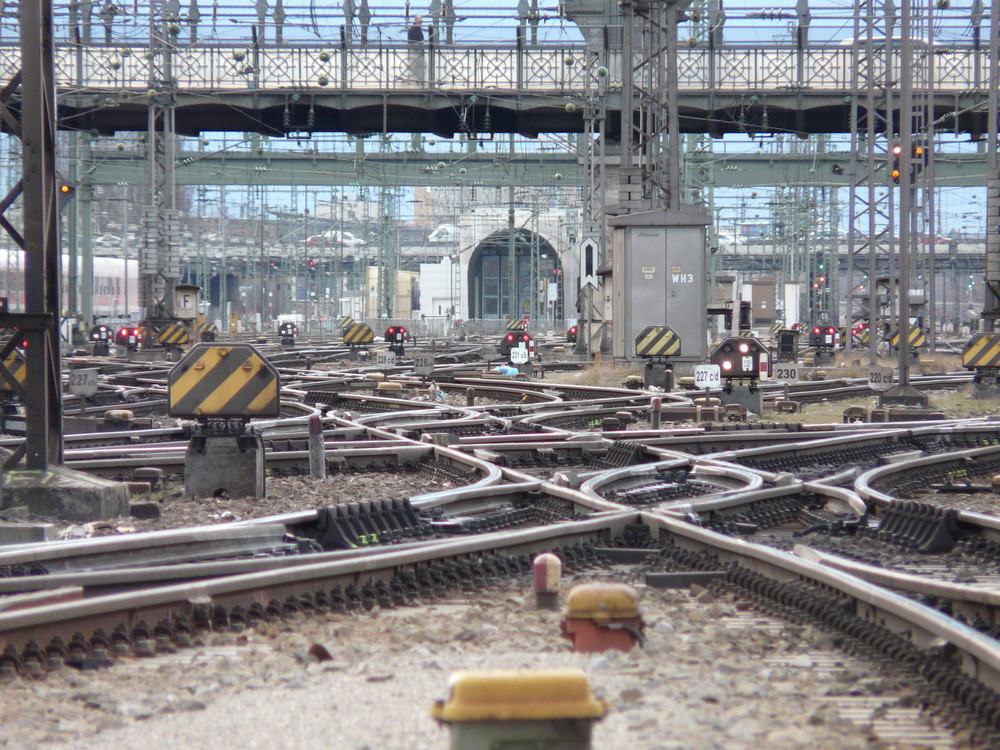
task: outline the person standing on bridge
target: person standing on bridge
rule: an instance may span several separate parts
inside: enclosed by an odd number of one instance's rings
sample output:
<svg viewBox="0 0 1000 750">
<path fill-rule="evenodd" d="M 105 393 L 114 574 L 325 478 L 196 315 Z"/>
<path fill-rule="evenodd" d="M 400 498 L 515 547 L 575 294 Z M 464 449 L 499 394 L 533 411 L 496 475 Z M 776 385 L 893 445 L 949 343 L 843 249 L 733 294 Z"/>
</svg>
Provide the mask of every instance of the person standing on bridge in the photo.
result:
<svg viewBox="0 0 1000 750">
<path fill-rule="evenodd" d="M 457 19 L 453 0 L 444 0 L 443 9 L 443 14 L 446 31 L 446 37 L 445 42 L 449 45 L 453 43 L 453 32 L 455 23 Z"/>
<path fill-rule="evenodd" d="M 354 30 L 354 21 L 356 9 L 354 0 L 343 0 L 342 7 L 345 20 L 344 29 L 344 41 L 349 44 L 353 42 Z"/>
<path fill-rule="evenodd" d="M 368 30 L 371 19 L 371 12 L 368 4 L 368 0 L 361 0 L 358 16 L 360 29 L 360 40 L 362 45 L 367 45 L 368 39 Z"/>
<path fill-rule="evenodd" d="M 99 14 L 102 20 L 105 30 L 105 44 L 111 44 L 113 37 L 113 25 L 115 17 L 122 12 L 111 0 L 106 1 Z"/>
<path fill-rule="evenodd" d="M 425 78 L 424 69 L 424 37 L 422 24 L 423 20 L 422 16 L 414 16 L 413 23 L 408 27 L 407 37 L 409 49 L 409 78 L 415 79 L 417 83 L 423 83 Z"/>
</svg>

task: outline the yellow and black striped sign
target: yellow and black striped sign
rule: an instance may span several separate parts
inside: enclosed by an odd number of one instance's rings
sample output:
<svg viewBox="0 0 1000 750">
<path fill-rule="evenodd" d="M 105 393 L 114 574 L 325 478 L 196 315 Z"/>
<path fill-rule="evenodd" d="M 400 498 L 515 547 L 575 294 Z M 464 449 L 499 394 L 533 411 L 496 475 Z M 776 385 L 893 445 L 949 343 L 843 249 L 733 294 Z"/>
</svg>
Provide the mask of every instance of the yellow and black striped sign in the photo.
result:
<svg viewBox="0 0 1000 750">
<path fill-rule="evenodd" d="M 344 343 L 353 346 L 373 343 L 374 338 L 374 334 L 372 330 L 368 325 L 356 323 L 344 329 L 343 339 Z"/>
<path fill-rule="evenodd" d="M 1000 334 L 980 332 L 976 334 L 968 341 L 963 349 L 962 358 L 963 366 L 970 369 L 986 367 L 1000 367 Z"/>
<path fill-rule="evenodd" d="M 636 355 L 640 357 L 664 357 L 680 355 L 681 350 L 681 340 L 673 330 L 665 326 L 647 326 L 636 338 Z"/>
<path fill-rule="evenodd" d="M 218 332 L 218 328 L 215 323 L 207 320 L 204 320 L 196 325 L 195 331 L 201 339 L 203 341 L 213 341 L 216 339 Z"/>
<path fill-rule="evenodd" d="M 918 325 L 912 325 L 909 329 L 908 340 L 910 349 L 915 349 L 925 346 L 926 338 L 924 331 Z M 893 334 L 891 341 L 893 347 L 898 349 L 899 343 L 899 333 L 898 331 Z"/>
<path fill-rule="evenodd" d="M 355 324 L 353 317 L 349 315 L 342 315 L 339 320 L 339 327 L 343 330 Z"/>
<path fill-rule="evenodd" d="M 201 343 L 195 345 L 170 371 L 168 377 L 168 393 L 169 415 L 181 417 L 216 417 L 237 418 L 278 416 L 280 382 L 277 370 L 250 344 L 232 344 Z"/>
<path fill-rule="evenodd" d="M 527 321 L 520 318 L 509 318 L 506 323 L 506 329 L 509 331 L 522 331 L 527 329 Z"/>
<path fill-rule="evenodd" d="M 868 345 L 870 341 L 870 329 L 866 328 L 858 333 L 857 336 L 862 345 Z"/>
<path fill-rule="evenodd" d="M 18 351 L 13 351 L 4 361 L 4 365 L 17 382 L 23 385 L 26 379 L 27 373 L 26 362 L 24 358 Z M 0 391 L 9 392 L 15 390 L 4 378 L 0 378 Z"/>
<path fill-rule="evenodd" d="M 185 326 L 180 324 L 170 324 L 159 333 L 158 340 L 161 346 L 173 346 L 187 344 L 189 341 L 189 335 Z"/>
</svg>

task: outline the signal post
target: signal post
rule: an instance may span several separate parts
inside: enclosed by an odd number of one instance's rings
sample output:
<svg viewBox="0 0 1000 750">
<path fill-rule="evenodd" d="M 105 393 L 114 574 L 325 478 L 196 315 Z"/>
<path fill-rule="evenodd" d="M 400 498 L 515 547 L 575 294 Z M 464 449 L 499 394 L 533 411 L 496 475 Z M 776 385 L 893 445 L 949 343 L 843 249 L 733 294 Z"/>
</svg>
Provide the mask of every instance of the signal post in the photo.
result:
<svg viewBox="0 0 1000 750">
<path fill-rule="evenodd" d="M 758 415 L 762 414 L 763 408 L 762 393 L 756 382 L 771 377 L 772 360 L 769 350 L 756 338 L 748 337 L 726 338 L 711 354 L 711 363 L 720 367 L 721 380 L 725 383 L 719 397 L 723 404 L 738 404 L 745 409 Z"/>
<path fill-rule="evenodd" d="M 531 361 L 536 355 L 536 345 L 533 336 L 522 329 L 518 332 L 511 331 L 500 341 L 498 350 L 501 355 L 507 358 L 511 365 L 517 368 L 520 373 L 531 376 L 532 368 Z"/>
</svg>

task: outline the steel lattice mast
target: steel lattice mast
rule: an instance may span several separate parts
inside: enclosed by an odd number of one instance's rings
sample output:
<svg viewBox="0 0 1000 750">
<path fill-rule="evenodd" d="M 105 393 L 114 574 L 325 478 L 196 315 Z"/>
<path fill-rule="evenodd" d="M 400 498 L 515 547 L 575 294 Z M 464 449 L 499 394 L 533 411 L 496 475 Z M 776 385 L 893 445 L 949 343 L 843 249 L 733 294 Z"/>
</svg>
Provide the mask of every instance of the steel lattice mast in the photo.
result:
<svg viewBox="0 0 1000 750">
<path fill-rule="evenodd" d="M 175 84 L 172 67 L 175 31 L 180 29 L 175 3 L 159 1 L 150 4 L 149 91 L 147 143 L 150 201 L 144 216 L 144 240 L 139 253 L 140 295 L 139 304 L 147 320 L 154 324 L 172 319 L 174 311 L 174 288 L 180 276 L 179 261 L 176 249 L 178 219 L 175 203 L 176 136 L 174 98 Z"/>
<path fill-rule="evenodd" d="M 878 285 L 879 268 L 889 269 L 894 233 L 894 197 L 891 188 L 891 137 L 895 129 L 892 119 L 892 55 L 876 56 L 877 45 L 891 39 L 896 25 L 896 11 L 892 0 L 855 0 L 851 115 L 851 147 L 848 238 L 849 259 L 846 284 L 847 324 L 851 326 L 856 316 L 867 317 L 870 327 L 869 347 L 871 364 L 876 361 L 880 327 Z M 845 345 L 850 351 L 851 341 L 849 336 Z M 855 309 L 855 300 L 861 304 Z"/>
</svg>

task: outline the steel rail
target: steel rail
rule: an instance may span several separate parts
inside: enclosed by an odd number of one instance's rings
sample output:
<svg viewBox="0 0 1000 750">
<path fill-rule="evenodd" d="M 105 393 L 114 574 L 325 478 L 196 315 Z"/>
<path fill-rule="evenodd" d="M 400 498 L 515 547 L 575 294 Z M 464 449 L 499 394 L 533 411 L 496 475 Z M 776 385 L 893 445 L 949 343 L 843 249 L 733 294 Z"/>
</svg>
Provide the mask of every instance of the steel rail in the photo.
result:
<svg viewBox="0 0 1000 750">
<path fill-rule="evenodd" d="M 318 510 L 308 510 L 217 525 L 52 543 L 8 546 L 0 557 L 0 566 L 29 568 L 40 563 L 47 570 L 96 570 L 138 565 L 155 565 L 161 562 L 178 562 L 236 554 L 253 554 L 275 548 L 274 540 L 282 542 L 287 534 L 298 540 L 311 538 L 308 528 L 318 522 Z M 621 506 L 603 501 L 596 501 L 570 489 L 529 477 L 527 482 L 486 485 L 479 484 L 411 496 L 411 504 L 416 510 L 443 512 L 440 518 L 445 520 L 488 512 L 509 507 L 530 505 L 546 498 L 562 500 L 570 504 L 575 514 L 586 515 L 620 510 Z M 0 578 L 0 590 L 31 590 L 31 583 L 15 578 L 6 583 Z M 400 548 L 407 545 L 391 544 L 386 546 L 372 545 L 353 550 L 353 556 Z M 262 568 L 300 565 L 324 553 L 311 552 L 295 557 L 299 562 L 264 564 Z M 200 555 L 195 544 L 209 545 L 209 553 Z M 417 444 L 410 447 L 431 452 L 432 447 Z M 220 566 L 212 570 L 233 571 L 234 567 Z M 47 576 L 28 576 L 43 579 Z"/>
<path fill-rule="evenodd" d="M 731 465 L 711 465 L 699 464 L 689 457 L 680 457 L 653 463 L 642 464 L 603 472 L 584 482 L 580 487 L 580 492 L 596 500 L 607 500 L 603 493 L 615 489 L 636 487 L 659 477 L 663 472 L 681 469 L 691 469 L 689 477 L 718 485 L 720 489 L 718 493 L 713 493 L 709 497 L 725 494 L 735 489 L 746 492 L 754 491 L 761 488 L 764 481 L 760 475 L 744 468 Z"/>
<path fill-rule="evenodd" d="M 971 622 L 978 620 L 989 623 L 996 623 L 1000 617 L 1000 591 L 991 586 L 989 588 L 934 579 L 926 575 L 917 575 L 868 564 L 829 553 L 803 544 L 796 544 L 793 548 L 793 553 L 801 558 L 848 573 L 858 578 L 883 587 L 903 592 L 918 597 L 933 597 L 948 601 L 954 612 Z"/>
<path fill-rule="evenodd" d="M 67 640 L 76 631 L 89 632 L 101 627 L 110 633 L 123 622 L 133 628 L 143 621 L 151 625 L 163 620 L 192 622 L 196 608 L 268 605 L 271 601 L 357 583 L 362 579 L 387 581 L 400 571 L 440 560 L 453 560 L 482 554 L 536 552 L 562 545 L 604 538 L 619 532 L 640 517 L 633 511 L 619 511 L 584 520 L 514 532 L 494 533 L 412 549 L 368 555 L 353 559 L 318 563 L 287 569 L 251 573 L 158 588 L 146 591 L 107 595 L 70 603 L 46 605 L 21 611 L 0 612 L 0 649 L 10 646 L 21 649 L 31 642 L 46 643 L 56 636 Z"/>
<path fill-rule="evenodd" d="M 731 562 L 776 580 L 788 580 L 791 576 L 811 581 L 850 598 L 854 614 L 865 620 L 880 625 L 925 649 L 934 649 L 947 642 L 962 655 L 961 666 L 965 673 L 993 690 L 1000 690 L 1000 642 L 977 631 L 935 610 L 853 576 L 781 551 L 694 527 L 682 521 L 655 512 L 643 511 L 640 517 L 657 531 L 683 540 L 687 548 L 701 548 L 718 555 L 721 562 Z"/>
<path fill-rule="evenodd" d="M 34 591 L 74 587 L 83 588 L 82 597 L 125 590 L 132 590 L 205 579 L 270 570 L 297 567 L 302 565 L 349 559 L 384 551 L 401 551 L 446 542 L 450 539 L 433 539 L 397 544 L 387 547 L 371 547 L 311 553 L 307 555 L 258 557 L 244 559 L 145 566 L 141 567 L 117 567 L 107 570 L 75 570 L 71 572 L 42 575 L 0 578 L 0 595 L 19 594 Z M 0 604 L 5 600 L 0 596 Z"/>
<path fill-rule="evenodd" d="M 43 605 L 19 611 L 0 612 L 0 647 L 26 648 L 32 642 L 43 647 L 56 636 L 68 640 L 70 633 L 101 629 L 110 634 L 117 626 L 151 630 L 154 623 L 190 623 L 226 608 L 279 603 L 288 598 L 374 580 L 387 581 L 396 575 L 438 561 L 459 561 L 466 557 L 478 558 L 483 552 L 532 553 L 566 544 L 607 539 L 638 522 L 647 526 L 654 538 L 669 539 L 686 549 L 703 550 L 717 557 L 721 563 L 750 570 L 778 581 L 796 578 L 814 583 L 848 598 L 854 615 L 882 626 L 926 650 L 933 650 L 944 642 L 960 653 L 963 671 L 991 689 L 1000 689 L 1000 643 L 929 608 L 860 579 L 822 565 L 752 543 L 719 535 L 660 513 L 630 511 L 604 514 L 587 520 L 516 532 L 505 532 L 411 549 L 265 572 L 237 575 L 190 584 L 166 586 L 146 591 L 100 596 L 85 600 Z"/>
<path fill-rule="evenodd" d="M 856 520 L 864 519 L 868 510 L 863 500 L 852 491 L 813 482 L 791 482 L 779 486 L 765 487 L 749 490 L 740 490 L 685 500 L 672 500 L 657 505 L 656 512 L 688 519 L 721 511 L 736 512 L 744 510 L 764 501 L 810 493 L 826 498 L 828 509 L 834 514 L 849 514 Z"/>
<path fill-rule="evenodd" d="M 962 450 L 932 455 L 924 455 L 914 459 L 873 468 L 861 474 L 855 481 L 855 491 L 867 501 L 879 506 L 887 506 L 896 501 L 894 497 L 877 489 L 876 485 L 886 481 L 896 474 L 907 474 L 919 469 L 926 469 L 932 467 L 942 470 L 947 466 L 953 466 L 966 470 L 975 468 L 975 460 L 985 457 L 1000 457 L 1000 445 L 992 445 L 984 447 Z"/>
<path fill-rule="evenodd" d="M 876 433 L 864 432 L 809 441 L 804 444 L 792 442 L 781 444 L 750 448 L 705 455 L 706 459 L 722 460 L 739 464 L 758 459 L 775 460 L 797 460 L 818 458 L 841 451 L 865 447 L 886 448 L 886 455 L 883 460 L 897 461 L 889 451 L 893 445 L 907 451 L 907 446 L 901 444 L 920 437 L 961 437 L 967 434 L 971 436 L 981 435 L 981 439 L 1000 440 L 1000 426 L 961 423 L 948 426 L 924 426 L 913 428 L 904 428 L 899 426 Z M 908 451 L 920 450 L 925 456 L 925 450 L 914 447 Z M 777 473 L 769 472 L 772 479 Z M 862 471 L 858 466 L 857 473 Z"/>
<path fill-rule="evenodd" d="M 27 569 L 33 566 L 43 566 L 47 571 L 60 570 L 98 569 L 121 566 L 124 560 L 128 564 L 161 564 L 257 553 L 269 549 L 288 549 L 286 526 L 276 523 L 265 523 L 251 527 L 231 525 L 208 526 L 68 541 L 10 545 L 0 548 L 0 566 L 23 566 Z"/>
</svg>

